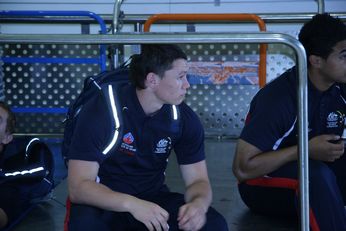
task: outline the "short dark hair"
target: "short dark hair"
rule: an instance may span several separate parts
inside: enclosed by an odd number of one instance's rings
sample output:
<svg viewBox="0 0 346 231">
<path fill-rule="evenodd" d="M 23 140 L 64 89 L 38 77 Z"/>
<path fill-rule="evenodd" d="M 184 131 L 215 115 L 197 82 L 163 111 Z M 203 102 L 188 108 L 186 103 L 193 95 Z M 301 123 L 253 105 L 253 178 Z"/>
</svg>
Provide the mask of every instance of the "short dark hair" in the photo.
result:
<svg viewBox="0 0 346 231">
<path fill-rule="evenodd" d="M 5 102 L 1 101 L 0 102 L 0 107 L 4 109 L 8 114 L 8 117 L 6 123 L 6 132 L 10 133 L 8 134 L 13 134 L 15 130 L 16 122 L 15 114 L 13 113 L 11 109 Z"/>
<path fill-rule="evenodd" d="M 315 15 L 311 20 L 304 24 L 299 34 L 299 41 L 301 42 L 305 49 L 307 57 L 311 55 L 316 55 L 322 57 L 323 59 L 327 59 L 329 55 L 333 50 L 333 48 L 337 43 L 341 41 L 346 40 L 346 26 L 338 17 L 332 17 L 329 13 L 324 13 Z"/>
<path fill-rule="evenodd" d="M 132 83 L 139 89 L 145 89 L 145 85 L 144 82 L 147 75 L 152 72 L 162 77 L 166 71 L 172 69 L 172 64 L 175 60 L 179 59 L 183 59 L 187 60 L 187 56 L 183 51 L 178 45 L 166 44 L 143 44 L 141 47 L 141 53 L 132 56 L 130 67 L 130 71 L 129 75 Z"/>
</svg>

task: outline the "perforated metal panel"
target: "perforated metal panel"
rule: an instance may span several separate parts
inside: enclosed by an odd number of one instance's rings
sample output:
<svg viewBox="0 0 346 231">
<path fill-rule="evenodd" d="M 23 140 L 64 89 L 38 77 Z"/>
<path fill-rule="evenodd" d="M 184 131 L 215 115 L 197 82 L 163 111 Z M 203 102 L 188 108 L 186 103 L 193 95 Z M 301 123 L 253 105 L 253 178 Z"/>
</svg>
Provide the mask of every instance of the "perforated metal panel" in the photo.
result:
<svg viewBox="0 0 346 231">
<path fill-rule="evenodd" d="M 4 63 L 4 78 L 6 90 L 6 101 L 13 107 L 65 109 L 70 105 L 80 92 L 85 77 L 99 73 L 100 69 L 98 64 L 41 63 Z M 240 134 L 251 99 L 259 89 L 258 85 L 208 84 L 193 84 L 187 94 L 186 101 L 199 116 L 205 128 L 206 136 L 229 136 L 236 137 Z M 186 51 L 190 62 L 225 62 L 229 61 L 242 62 L 258 62 L 259 57 L 258 53 L 259 45 L 251 44 L 206 44 L 202 45 L 190 44 L 185 44 L 181 47 Z M 94 45 L 19 45 L 3 45 L 4 57 L 20 57 L 43 58 L 47 57 L 78 58 L 97 58 L 99 53 L 99 47 Z M 61 134 L 64 130 L 61 122 L 64 118 L 64 112 L 60 111 L 47 113 L 17 113 L 19 123 L 17 133 Z M 295 64 L 293 51 L 285 45 L 268 45 L 267 76 L 268 81 L 274 78 Z M 131 51 L 136 49 L 126 49 Z"/>
<path fill-rule="evenodd" d="M 246 115 L 250 101 L 253 96 L 258 90 L 258 86 L 250 85 L 193 85 L 188 92 L 186 102 L 199 116 L 204 127 L 207 136 L 230 136 L 235 137 L 239 135 L 244 124 L 244 119 Z"/>
<path fill-rule="evenodd" d="M 267 65 L 267 83 L 279 76 L 282 73 L 295 65 L 295 54 L 292 48 L 289 47 L 285 45 L 277 44 L 271 44 L 268 46 Z"/>
<path fill-rule="evenodd" d="M 238 137 L 244 125 L 245 118 L 248 111 L 251 100 L 259 89 L 259 85 L 209 85 L 200 85 L 192 85 L 188 92 L 186 100 L 187 104 L 198 114 L 204 127 L 207 136 L 217 136 Z M 259 61 L 259 45 L 253 44 L 210 44 L 206 45 L 181 45 L 189 55 L 189 61 L 219 61 L 223 62 L 230 61 L 244 62 Z M 293 51 L 289 46 L 276 44 L 268 46 L 267 61 L 267 83 L 295 64 Z"/>
<path fill-rule="evenodd" d="M 4 47 L 4 53 L 3 57 L 5 61 L 4 68 L 5 94 L 7 103 L 13 108 L 29 109 L 33 109 L 39 111 L 34 113 L 20 112 L 16 112 L 18 124 L 16 132 L 20 133 L 43 134 L 61 134 L 63 130 L 62 122 L 65 116 L 64 111 L 75 99 L 80 92 L 85 77 L 96 74 L 100 72 L 100 65 L 93 63 L 78 63 L 80 58 L 98 58 L 99 50 L 98 46 L 92 45 L 83 46 L 79 45 L 38 45 L 24 44 L 10 45 L 6 44 Z M 41 112 L 47 109 L 48 113 Z M 55 59 L 48 60 L 50 57 Z M 61 60 L 57 62 L 56 58 Z M 17 58 L 25 58 L 22 60 Z"/>
</svg>

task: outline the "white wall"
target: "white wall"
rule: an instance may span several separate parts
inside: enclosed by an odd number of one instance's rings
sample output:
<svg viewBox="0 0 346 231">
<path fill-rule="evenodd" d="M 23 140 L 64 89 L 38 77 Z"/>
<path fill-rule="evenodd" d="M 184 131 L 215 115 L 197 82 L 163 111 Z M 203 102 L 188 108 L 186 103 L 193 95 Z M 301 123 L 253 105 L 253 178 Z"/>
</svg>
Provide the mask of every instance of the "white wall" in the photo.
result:
<svg viewBox="0 0 346 231">
<path fill-rule="evenodd" d="M 166 13 L 294 13 L 317 12 L 317 1 L 313 0 L 237 0 L 153 0 L 123 0 L 122 9 L 126 14 L 143 14 Z M 0 10 L 82 10 L 91 11 L 100 14 L 112 14 L 115 0 L 0 0 Z M 325 0 L 325 11 L 330 12 L 346 12 L 346 0 Z"/>
<path fill-rule="evenodd" d="M 315 0 L 269 0 L 265 1 L 261 0 L 165 0 L 124 0 L 121 6 L 121 10 L 127 15 L 140 14 L 144 14 L 148 15 L 160 13 L 243 13 L 266 14 L 274 13 L 283 14 L 314 13 L 318 13 L 318 2 Z M 0 0 L 0 10 L 77 10 L 90 11 L 100 15 L 105 15 L 112 16 L 115 0 Z M 80 33 L 80 25 L 75 26 L 66 24 L 53 26 L 48 25 L 26 24 L 25 26 L 18 24 L 5 24 L 0 22 L 0 33 L 57 33 Z M 197 31 L 210 31 L 211 29 L 221 31 L 258 31 L 257 25 L 232 24 L 232 28 L 227 25 L 216 27 L 215 26 L 197 25 Z M 324 0 L 325 12 L 336 13 L 346 13 L 346 0 Z M 291 25 L 293 24 L 268 24 L 266 30 L 294 34 L 301 26 L 301 24 Z M 152 25 L 152 31 L 186 31 L 186 26 L 182 25 Z M 133 25 L 125 25 L 121 31 L 128 32 L 133 31 Z M 91 30 L 94 33 L 98 33 L 99 27 L 94 25 Z"/>
</svg>

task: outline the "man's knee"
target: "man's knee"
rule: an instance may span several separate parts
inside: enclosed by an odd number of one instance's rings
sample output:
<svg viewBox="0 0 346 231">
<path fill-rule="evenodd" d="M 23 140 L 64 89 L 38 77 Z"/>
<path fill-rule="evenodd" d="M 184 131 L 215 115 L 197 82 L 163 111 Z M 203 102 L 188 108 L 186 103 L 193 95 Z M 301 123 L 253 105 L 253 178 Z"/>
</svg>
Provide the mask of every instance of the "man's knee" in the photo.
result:
<svg viewBox="0 0 346 231">
<path fill-rule="evenodd" d="M 81 230 L 86 231 L 103 230 L 107 231 L 109 229 L 108 228 L 101 218 L 101 210 L 97 208 L 91 206 L 83 205 L 71 204 L 70 212 L 70 216 L 68 219 L 68 231 L 77 231 Z"/>
<path fill-rule="evenodd" d="M 204 226 L 202 230 L 205 231 L 215 231 L 213 230 L 222 231 L 228 231 L 228 227 L 227 223 L 225 219 L 221 214 L 211 207 L 210 207 L 207 213 L 207 222 L 205 226 Z"/>
<path fill-rule="evenodd" d="M 329 187 L 334 189 L 337 186 L 336 177 L 334 173 L 325 163 L 318 161 L 310 161 L 309 166 L 309 178 L 310 186 L 313 191 L 314 188 L 317 192 L 318 191 L 322 188 L 324 188 Z"/>
<path fill-rule="evenodd" d="M 0 229 L 4 228 L 7 224 L 8 223 L 8 219 L 7 215 L 4 211 L 4 210 L 0 208 Z"/>
</svg>

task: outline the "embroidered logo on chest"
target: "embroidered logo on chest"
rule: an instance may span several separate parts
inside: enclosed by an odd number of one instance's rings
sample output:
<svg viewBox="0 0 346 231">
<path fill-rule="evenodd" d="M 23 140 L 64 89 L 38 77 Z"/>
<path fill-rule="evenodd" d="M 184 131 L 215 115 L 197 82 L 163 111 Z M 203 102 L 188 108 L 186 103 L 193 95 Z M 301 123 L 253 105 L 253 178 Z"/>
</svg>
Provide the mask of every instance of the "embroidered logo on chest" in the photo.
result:
<svg viewBox="0 0 346 231">
<path fill-rule="evenodd" d="M 336 128 L 340 126 L 344 123 L 344 119 L 345 115 L 341 112 L 339 111 L 335 111 L 337 112 L 330 112 L 328 116 L 327 115 L 326 127 L 329 128 Z"/>
<path fill-rule="evenodd" d="M 131 132 L 127 132 L 129 133 L 126 133 L 123 137 L 120 149 L 121 151 L 125 152 L 125 150 L 129 151 L 133 153 L 136 152 L 136 148 L 132 145 L 134 141 L 134 138 Z"/>
<path fill-rule="evenodd" d="M 164 138 L 158 141 L 158 144 L 157 142 L 156 147 L 154 153 L 158 153 L 156 154 L 162 153 L 166 153 L 170 150 L 171 144 L 171 138 L 169 137 L 166 139 L 164 139 Z"/>
</svg>

